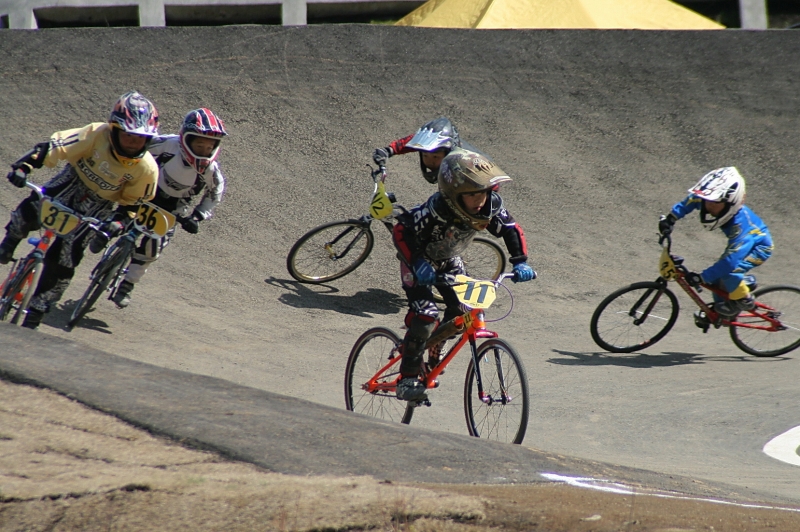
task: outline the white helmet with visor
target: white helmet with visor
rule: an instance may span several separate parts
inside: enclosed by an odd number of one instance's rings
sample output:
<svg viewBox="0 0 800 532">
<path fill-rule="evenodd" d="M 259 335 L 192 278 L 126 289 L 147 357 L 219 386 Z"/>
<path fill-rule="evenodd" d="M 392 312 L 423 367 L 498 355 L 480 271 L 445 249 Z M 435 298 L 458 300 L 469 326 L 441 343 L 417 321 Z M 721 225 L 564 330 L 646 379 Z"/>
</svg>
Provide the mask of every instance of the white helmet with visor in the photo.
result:
<svg viewBox="0 0 800 532">
<path fill-rule="evenodd" d="M 717 215 L 712 215 L 706 210 L 705 205 L 701 206 L 701 222 L 708 231 L 724 225 L 736 215 L 743 205 L 745 200 L 745 182 L 743 178 L 735 167 L 724 167 L 712 171 L 703 176 L 699 182 L 689 190 L 689 193 L 703 200 L 714 202 L 721 202 L 725 204 L 724 209 Z"/>
</svg>

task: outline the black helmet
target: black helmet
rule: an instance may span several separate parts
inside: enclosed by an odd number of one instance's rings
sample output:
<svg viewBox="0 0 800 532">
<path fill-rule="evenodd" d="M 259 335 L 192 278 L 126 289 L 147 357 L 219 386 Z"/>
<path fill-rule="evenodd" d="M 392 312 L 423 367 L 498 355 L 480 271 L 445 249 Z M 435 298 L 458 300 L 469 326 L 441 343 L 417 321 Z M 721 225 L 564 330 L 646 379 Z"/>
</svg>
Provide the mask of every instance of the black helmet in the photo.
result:
<svg viewBox="0 0 800 532">
<path fill-rule="evenodd" d="M 462 146 L 457 129 L 450 120 L 444 117 L 440 117 L 423 125 L 406 144 L 406 148 L 415 150 L 421 152 L 431 152 L 443 149 L 448 153 L 454 148 Z M 425 179 L 431 183 L 436 183 L 437 177 L 437 171 L 427 168 L 422 161 L 422 155 L 420 152 L 420 165 L 422 173 Z"/>
</svg>

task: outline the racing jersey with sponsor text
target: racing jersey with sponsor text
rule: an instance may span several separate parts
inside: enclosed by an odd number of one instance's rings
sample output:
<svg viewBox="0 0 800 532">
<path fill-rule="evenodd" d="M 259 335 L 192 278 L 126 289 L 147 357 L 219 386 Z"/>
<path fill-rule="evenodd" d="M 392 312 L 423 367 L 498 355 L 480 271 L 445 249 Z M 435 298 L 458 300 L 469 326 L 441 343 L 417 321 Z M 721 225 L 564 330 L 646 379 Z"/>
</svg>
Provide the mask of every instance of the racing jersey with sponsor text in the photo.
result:
<svg viewBox="0 0 800 532">
<path fill-rule="evenodd" d="M 222 199 L 225 187 L 225 179 L 216 161 L 212 162 L 203 174 L 198 174 L 192 166 L 185 162 L 181 155 L 179 135 L 166 135 L 155 137 L 149 149 L 150 153 L 154 156 L 159 169 L 158 188 L 154 203 L 178 216 L 188 216 L 191 212 L 190 204 L 193 198 L 203 193 L 200 203 L 194 208 L 194 212 L 206 219 L 211 217 L 214 209 Z"/>
<path fill-rule="evenodd" d="M 760 246 L 770 248 L 774 245 L 767 225 L 745 204 L 731 219 L 720 228 L 729 240 L 724 252 L 718 261 L 701 272 L 702 279 L 708 283 L 713 283 L 736 270 L 738 263 L 749 256 L 755 247 Z M 686 199 L 674 205 L 671 211 L 679 220 L 691 212 L 702 208 L 703 200 L 693 195 L 689 195 Z"/>
<path fill-rule="evenodd" d="M 129 166 L 118 161 L 112 153 L 110 136 L 111 126 L 107 123 L 93 123 L 84 127 L 56 132 L 50 137 L 50 147 L 43 164 L 51 168 L 56 166 L 59 161 L 65 160 L 74 168 L 79 178 L 86 187 L 100 198 L 124 205 L 131 205 L 140 200 L 151 200 L 155 195 L 158 171 L 155 161 L 151 155 L 147 153 L 136 164 Z"/>
<path fill-rule="evenodd" d="M 393 232 L 395 245 L 405 261 L 412 265 L 417 258 L 424 257 L 437 262 L 458 256 L 464 252 L 478 232 L 458 218 L 447 205 L 441 194 L 437 192 L 425 203 L 417 206 L 398 217 L 398 222 Z M 527 245 L 522 229 L 502 204 L 502 199 L 495 191 L 488 201 L 499 202 L 497 214 L 491 218 L 486 230 L 494 236 L 503 238 L 510 256 L 510 263 L 515 264 L 527 261 Z"/>
</svg>

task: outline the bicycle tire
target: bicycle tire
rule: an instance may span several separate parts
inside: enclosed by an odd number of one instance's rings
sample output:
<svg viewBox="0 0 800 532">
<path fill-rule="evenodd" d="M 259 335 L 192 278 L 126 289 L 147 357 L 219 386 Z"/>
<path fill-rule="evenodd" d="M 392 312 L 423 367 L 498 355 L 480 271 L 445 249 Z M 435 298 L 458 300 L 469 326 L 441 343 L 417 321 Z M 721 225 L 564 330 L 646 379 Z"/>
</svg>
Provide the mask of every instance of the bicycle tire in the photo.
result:
<svg viewBox="0 0 800 532">
<path fill-rule="evenodd" d="M 678 297 L 661 282 L 639 282 L 620 289 L 607 296 L 598 306 L 591 317 L 590 328 L 591 335 L 596 344 L 604 350 L 614 353 L 628 353 L 647 348 L 662 339 L 673 328 L 679 313 Z M 666 299 L 659 297 L 643 323 L 637 325 L 634 318 L 631 314 L 634 310 L 634 305 L 639 304 L 635 312 L 638 319 L 653 301 L 652 297 L 654 293 L 666 295 Z"/>
<path fill-rule="evenodd" d="M 303 283 L 318 284 L 336 280 L 349 274 L 364 262 L 372 251 L 374 244 L 374 236 L 369 223 L 358 220 L 347 220 L 323 224 L 304 234 L 290 249 L 286 263 L 288 271 L 293 278 Z M 336 241 L 336 255 L 344 253 L 341 257 L 331 256 L 331 250 L 325 247 Z M 348 235 L 355 230 L 353 239 Z M 347 250 L 350 245 L 358 246 Z M 363 248 L 358 244 L 363 241 Z M 349 256 L 353 259 L 343 260 Z"/>
<path fill-rule="evenodd" d="M 473 278 L 483 280 L 497 280 L 501 274 L 505 272 L 507 265 L 506 255 L 503 249 L 496 241 L 479 237 L 475 237 L 468 249 L 462 255 L 462 257 L 467 275 Z"/>
<path fill-rule="evenodd" d="M 361 388 L 362 383 L 366 383 L 388 363 L 391 358 L 397 355 L 396 349 L 402 341 L 392 330 L 379 327 L 368 330 L 359 337 L 352 349 L 347 362 L 345 373 L 345 405 L 347 410 L 384 420 L 409 424 L 416 405 L 396 398 L 394 387 L 386 390 L 372 393 Z M 395 381 L 399 374 L 399 359 L 377 379 L 387 384 Z"/>
<path fill-rule="evenodd" d="M 67 324 L 67 329 L 71 331 L 93 307 L 99 298 L 122 272 L 132 251 L 132 244 L 126 241 L 121 244 L 119 240 L 114 247 L 95 267 L 95 272 L 89 285 L 81 298 L 76 305 Z"/>
<path fill-rule="evenodd" d="M 757 357 L 775 357 L 789 352 L 800 346 L 800 288 L 788 285 L 777 285 L 762 288 L 754 291 L 753 295 L 758 303 L 769 306 L 780 312 L 780 322 L 786 329 L 779 331 L 768 331 L 761 329 L 731 325 L 729 329 L 733 343 L 744 352 Z M 751 325 L 763 324 L 764 320 L 756 315 L 743 311 L 734 321 Z"/>
<path fill-rule="evenodd" d="M 25 295 L 20 303 L 14 316 L 11 321 L 12 324 L 21 325 L 24 321 L 24 317 L 27 313 L 30 302 L 37 288 L 43 272 L 43 261 L 41 258 L 33 259 L 31 266 L 32 272 L 32 278 L 25 291 Z M 23 276 L 25 279 L 30 273 L 30 269 L 28 274 Z"/>
<path fill-rule="evenodd" d="M 478 245 L 471 245 L 461 256 L 463 261 L 466 275 L 475 279 L 486 280 L 497 280 L 501 274 L 505 272 L 507 265 L 507 261 L 505 253 L 502 247 L 493 240 L 478 237 L 473 239 L 472 244 Z M 434 300 L 439 303 L 444 301 L 434 286 Z"/>
<path fill-rule="evenodd" d="M 0 321 L 5 321 L 14 308 L 16 297 L 25 287 L 25 281 L 33 268 L 34 261 L 26 259 L 26 261 L 18 263 L 14 268 L 13 273 L 9 277 L 4 284 L 2 294 L 0 294 Z"/>
<path fill-rule="evenodd" d="M 519 356 L 508 343 L 500 339 L 490 339 L 478 346 L 476 359 L 480 371 L 482 387 L 486 400 L 482 400 L 478 390 L 475 367 L 475 359 L 470 361 L 466 375 L 464 393 L 464 404 L 467 426 L 471 436 L 520 445 L 526 433 L 529 418 L 530 400 L 526 371 Z"/>
</svg>

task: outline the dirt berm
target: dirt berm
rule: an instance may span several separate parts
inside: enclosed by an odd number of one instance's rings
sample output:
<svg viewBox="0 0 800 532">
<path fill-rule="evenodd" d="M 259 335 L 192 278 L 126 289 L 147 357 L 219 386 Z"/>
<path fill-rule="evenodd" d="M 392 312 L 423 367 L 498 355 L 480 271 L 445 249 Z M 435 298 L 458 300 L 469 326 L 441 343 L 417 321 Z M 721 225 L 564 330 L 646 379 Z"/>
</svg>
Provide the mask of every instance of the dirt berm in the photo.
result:
<svg viewBox="0 0 800 532">
<path fill-rule="evenodd" d="M 691 323 L 688 298 L 679 325 L 660 345 L 644 353 L 615 357 L 597 351 L 588 334 L 588 318 L 601 298 L 628 282 L 656 278 L 656 221 L 706 170 L 734 164 L 748 179 L 748 202 L 771 225 L 776 253 L 757 273 L 762 284 L 799 284 L 796 161 L 800 42 L 792 32 L 490 31 L 435 30 L 361 25 L 295 27 L 248 27 L 0 31 L 0 163 L 8 164 L 54 131 L 105 120 L 115 97 L 134 87 L 157 103 L 164 132 L 176 132 L 186 111 L 204 105 L 221 114 L 229 131 L 220 160 L 229 184 L 224 201 L 196 236 L 181 232 L 135 290 L 133 304 L 122 312 L 105 300 L 73 332 L 64 328 L 96 257 L 87 257 L 62 301 L 37 332 L 0 327 L 0 530 L 350 529 L 689 530 L 800 530 L 799 512 L 800 498 L 796 467 L 762 454 L 763 443 L 797 424 L 797 355 L 762 360 L 739 353 L 722 330 L 703 335 Z M 491 325 L 521 353 L 529 374 L 533 412 L 523 446 L 494 445 L 466 436 L 460 399 L 465 363 L 454 362 L 427 408 L 408 427 L 381 423 L 343 411 L 342 377 L 349 348 L 365 329 L 378 325 L 399 329 L 405 310 L 393 252 L 383 229 L 376 227 L 376 249 L 361 269 L 323 287 L 297 284 L 286 273 L 285 257 L 294 240 L 315 224 L 362 215 L 372 192 L 367 166 L 372 149 L 409 133 L 439 114 L 453 119 L 464 138 L 487 153 L 515 179 L 502 191 L 509 209 L 523 226 L 539 280 L 510 287 L 515 301 L 512 316 Z M 676 232 L 676 248 L 698 270 L 717 258 L 725 242 L 687 219 Z M 388 185 L 407 206 L 423 200 L 435 190 L 421 178 L 414 155 L 390 159 Z M 613 494 L 550 483 L 542 472 L 624 482 L 634 494 Z M 24 195 L 9 185 L 0 188 L 0 211 L 9 212 Z M 648 495 L 667 492 L 746 504 L 736 506 Z M 56 394 L 11 382 L 46 387 L 106 413 L 100 414 Z M 43 183 L 53 172 L 42 169 L 32 179 Z"/>
</svg>

